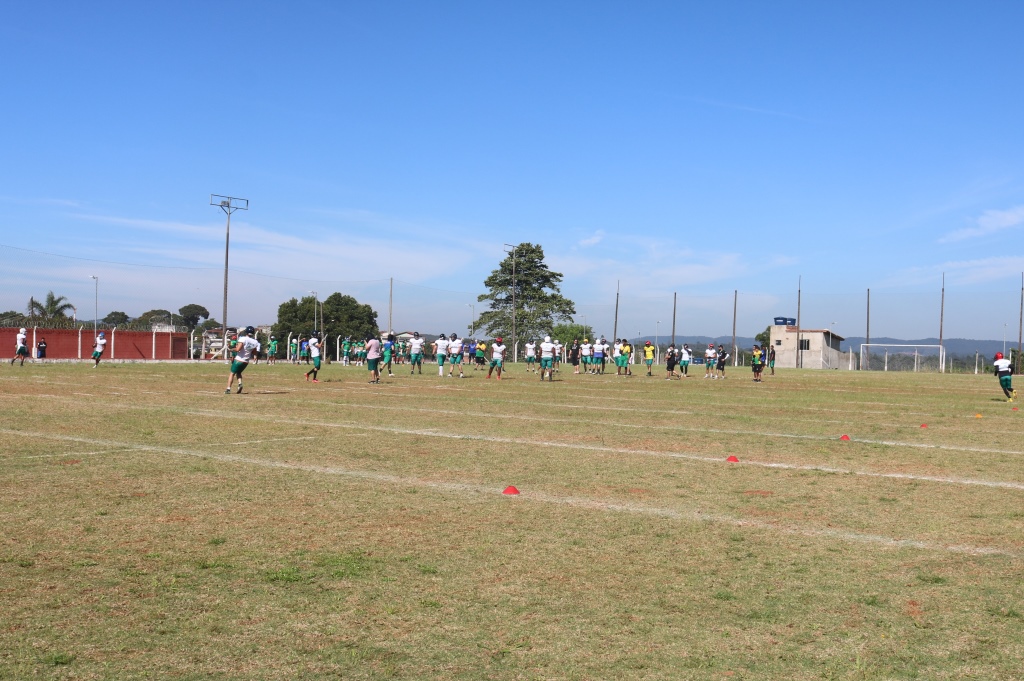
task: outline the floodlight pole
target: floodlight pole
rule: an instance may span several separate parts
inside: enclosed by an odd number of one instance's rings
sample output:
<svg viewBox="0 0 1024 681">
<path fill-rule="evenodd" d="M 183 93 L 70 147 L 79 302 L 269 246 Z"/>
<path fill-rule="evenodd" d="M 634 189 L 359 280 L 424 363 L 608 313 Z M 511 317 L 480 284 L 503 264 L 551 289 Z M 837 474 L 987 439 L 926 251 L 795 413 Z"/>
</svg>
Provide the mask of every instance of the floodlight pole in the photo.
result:
<svg viewBox="0 0 1024 681">
<path fill-rule="evenodd" d="M 944 310 L 945 288 L 944 282 L 945 278 L 945 275 L 943 271 L 942 278 L 942 285 L 940 309 L 939 347 L 940 363 L 940 373 L 944 373 L 945 369 L 944 352 L 942 347 L 943 341 Z"/>
<path fill-rule="evenodd" d="M 315 331 L 318 329 L 317 324 L 317 318 L 318 296 L 318 292 L 311 290 L 307 292 L 314 294 L 314 319 L 313 330 Z"/>
<path fill-rule="evenodd" d="M 471 332 L 470 336 L 473 337 L 475 336 L 475 305 L 470 303 L 465 305 L 471 307 Z"/>
<path fill-rule="evenodd" d="M 97 335 L 98 331 L 98 276 L 90 275 L 90 276 L 94 281 L 95 286 L 94 301 L 94 337 Z"/>
<path fill-rule="evenodd" d="M 210 205 L 219 206 L 227 216 L 226 223 L 225 258 L 224 275 L 222 321 L 222 346 L 224 353 L 224 359 L 228 360 L 227 347 L 227 333 L 228 277 L 230 231 L 231 214 L 237 210 L 248 210 L 248 199 L 211 194 Z"/>
</svg>

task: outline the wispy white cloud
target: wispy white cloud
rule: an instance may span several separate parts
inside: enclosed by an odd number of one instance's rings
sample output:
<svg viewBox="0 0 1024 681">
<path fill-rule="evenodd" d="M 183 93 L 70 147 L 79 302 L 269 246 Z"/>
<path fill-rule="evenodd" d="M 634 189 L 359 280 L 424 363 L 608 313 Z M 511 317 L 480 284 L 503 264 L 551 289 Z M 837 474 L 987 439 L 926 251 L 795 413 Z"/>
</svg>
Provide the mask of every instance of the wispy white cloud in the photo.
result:
<svg viewBox="0 0 1024 681">
<path fill-rule="evenodd" d="M 56 206 L 77 208 L 82 204 L 78 201 L 69 199 L 55 198 L 28 198 L 20 197 L 0 196 L 0 202 L 20 205 L 43 206 Z"/>
<path fill-rule="evenodd" d="M 953 231 L 945 235 L 938 240 L 939 243 L 950 243 L 978 237 L 986 236 L 994 233 L 1024 225 L 1024 204 L 1005 210 L 987 210 L 974 220 L 973 226 Z"/>
<path fill-rule="evenodd" d="M 896 272 L 881 283 L 881 287 L 916 286 L 923 284 L 935 284 L 945 272 L 947 286 L 970 285 L 999 281 L 1019 281 L 1020 274 L 1024 271 L 1024 256 L 995 256 L 987 258 L 973 259 L 957 261 L 948 261 L 924 267 L 915 267 Z"/>
<path fill-rule="evenodd" d="M 595 245 L 601 242 L 605 236 L 604 230 L 598 229 L 592 236 L 582 239 L 577 242 L 577 245 L 583 247 L 587 247 Z"/>
</svg>

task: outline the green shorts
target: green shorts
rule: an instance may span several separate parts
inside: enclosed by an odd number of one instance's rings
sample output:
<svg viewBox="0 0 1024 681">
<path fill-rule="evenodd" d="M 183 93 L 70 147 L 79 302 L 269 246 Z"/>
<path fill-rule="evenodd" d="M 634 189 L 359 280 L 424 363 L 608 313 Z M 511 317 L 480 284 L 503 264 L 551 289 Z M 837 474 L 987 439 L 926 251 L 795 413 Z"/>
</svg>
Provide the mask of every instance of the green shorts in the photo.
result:
<svg viewBox="0 0 1024 681">
<path fill-rule="evenodd" d="M 617 367 L 626 367 L 628 362 L 628 356 L 622 355 L 615 358 L 615 363 Z"/>
<path fill-rule="evenodd" d="M 372 372 L 377 371 L 380 360 L 378 357 L 374 359 L 367 359 L 367 363 L 368 371 Z"/>
<path fill-rule="evenodd" d="M 484 352 L 479 350 L 475 352 L 475 357 L 480 360 L 484 359 Z"/>
<path fill-rule="evenodd" d="M 495 368 L 496 367 L 500 369 L 503 365 L 503 360 L 499 358 L 495 358 L 490 361 L 490 368 Z"/>
<path fill-rule="evenodd" d="M 383 354 L 383 362 L 386 364 L 392 361 L 392 353 L 389 351 L 385 351 Z"/>
<path fill-rule="evenodd" d="M 591 356 L 582 356 L 581 358 L 583 365 L 587 365 L 591 363 Z"/>
<path fill-rule="evenodd" d="M 437 362 L 439 366 L 443 366 L 444 365 L 446 360 L 446 356 L 442 355 L 438 355 L 437 358 Z"/>
<path fill-rule="evenodd" d="M 644 361 L 647 366 L 649 367 L 653 365 L 653 359 L 645 359 Z"/>
<path fill-rule="evenodd" d="M 247 362 L 243 362 L 236 359 L 232 361 L 231 369 L 231 373 L 240 376 L 244 371 L 248 364 Z"/>
<path fill-rule="evenodd" d="M 775 363 L 774 359 L 768 362 L 769 369 L 770 368 L 774 369 Z"/>
<path fill-rule="evenodd" d="M 461 364 L 462 362 L 463 356 L 462 353 L 450 356 L 449 361 L 450 364 Z"/>
<path fill-rule="evenodd" d="M 679 363 L 684 367 L 688 367 L 690 363 L 690 360 L 683 360 Z"/>
<path fill-rule="evenodd" d="M 541 369 L 551 369 L 553 365 L 553 358 L 541 358 L 540 365 Z"/>
<path fill-rule="evenodd" d="M 419 363 L 420 364 L 422 363 L 423 357 L 422 353 L 415 353 L 410 355 L 410 359 L 411 363 L 415 364 Z"/>
<path fill-rule="evenodd" d="M 100 359 L 102 355 L 102 351 L 94 351 L 91 357 L 95 360 Z M 22 348 L 17 352 L 21 356 L 27 356 L 28 354 L 26 348 Z"/>
<path fill-rule="evenodd" d="M 532 364 L 536 362 L 536 357 L 534 356 L 527 356 L 526 359 L 527 364 Z"/>
<path fill-rule="evenodd" d="M 313 358 L 313 365 L 315 369 L 319 370 L 321 366 L 321 357 L 318 356 Z"/>
<path fill-rule="evenodd" d="M 1008 375 L 999 377 L 999 382 L 1002 388 L 1009 389 L 1007 390 L 1012 390 L 1012 375 Z"/>
<path fill-rule="evenodd" d="M 16 355 L 22 357 L 29 357 L 29 352 L 27 346 L 19 346 L 16 351 Z"/>
</svg>

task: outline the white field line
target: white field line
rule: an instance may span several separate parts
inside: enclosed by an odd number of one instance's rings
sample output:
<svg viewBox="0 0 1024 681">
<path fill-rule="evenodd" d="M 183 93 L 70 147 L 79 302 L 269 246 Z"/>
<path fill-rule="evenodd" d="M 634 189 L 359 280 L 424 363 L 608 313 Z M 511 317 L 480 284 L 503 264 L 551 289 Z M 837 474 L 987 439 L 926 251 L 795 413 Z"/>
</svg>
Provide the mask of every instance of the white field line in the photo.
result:
<svg viewBox="0 0 1024 681">
<path fill-rule="evenodd" d="M 261 417 L 270 422 L 308 426 L 329 427 L 407 435 L 541 447 L 548 447 L 621 454 L 629 454 L 696 461 L 721 465 L 725 460 L 720 457 L 711 457 L 675 452 L 614 447 L 573 443 L 534 440 L 482 435 L 445 433 L 432 430 L 417 430 L 343 422 L 305 421 L 296 419 L 273 418 Z M 782 470 L 808 471 L 855 475 L 864 477 L 896 479 L 1019 490 L 1024 490 L 1024 483 L 952 477 L 932 476 L 904 473 L 890 473 L 856 470 L 817 465 L 809 465 L 741 460 L 738 465 L 743 465 Z M 185 413 L 213 418 L 250 419 L 251 414 L 228 414 L 209 411 L 196 410 Z M 697 432 L 729 432 L 695 429 L 691 429 Z"/>
<path fill-rule="evenodd" d="M 315 436 L 298 436 L 296 437 L 290 437 L 269 439 L 244 441 L 225 443 L 229 445 L 237 445 L 258 444 L 272 442 L 299 440 L 309 440 L 316 439 Z"/>
<path fill-rule="evenodd" d="M 93 455 L 130 452 L 135 450 L 131 447 L 122 447 L 118 448 L 84 452 L 67 452 L 55 454 L 8 457 L 4 457 L 9 460 L 16 460 L 46 458 L 65 457 L 71 458 L 75 457 Z"/>
<path fill-rule="evenodd" d="M 621 423 L 615 422 L 601 422 L 601 426 L 643 429 L 672 430 L 676 431 L 736 435 L 750 435 L 760 437 L 773 437 L 838 442 L 839 438 L 835 436 L 810 435 L 743 430 L 734 430 L 693 427 Z M 967 447 L 922 443 L 912 443 L 854 438 L 850 438 L 851 442 L 899 447 L 903 447 L 1011 455 L 1024 455 L 1022 451 Z M 496 413 L 430 409 L 426 408 L 402 408 L 406 411 L 491 418 L 500 418 L 544 422 L 564 423 L 565 419 Z M 365 406 L 357 403 L 351 403 L 320 401 L 310 401 L 306 403 L 345 406 Z"/>
<path fill-rule="evenodd" d="M 594 510 L 637 514 L 691 522 L 707 522 L 779 532 L 790 535 L 834 539 L 850 542 L 872 544 L 890 548 L 905 548 L 973 555 L 996 555 L 1018 558 L 1024 557 L 1018 553 L 994 547 L 947 544 L 830 529 L 786 527 L 760 521 L 736 518 L 731 516 L 640 505 L 608 502 L 582 497 L 559 496 L 536 492 L 520 492 L 521 499 Z M 271 468 L 340 476 L 398 485 L 421 487 L 451 492 L 504 496 L 498 486 L 434 481 L 375 472 L 261 459 L 171 447 L 135 444 L 45 433 L 0 429 L 5 434 L 128 449 L 143 452 L 159 452 Z"/>
</svg>

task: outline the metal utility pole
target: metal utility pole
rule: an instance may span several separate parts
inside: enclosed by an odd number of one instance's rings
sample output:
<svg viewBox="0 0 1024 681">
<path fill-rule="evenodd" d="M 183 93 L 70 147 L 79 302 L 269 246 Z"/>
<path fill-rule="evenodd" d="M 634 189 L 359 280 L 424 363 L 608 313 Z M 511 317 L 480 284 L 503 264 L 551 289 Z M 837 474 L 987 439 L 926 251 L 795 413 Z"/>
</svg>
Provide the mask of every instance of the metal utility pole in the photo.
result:
<svg viewBox="0 0 1024 681">
<path fill-rule="evenodd" d="M 943 341 L 944 309 L 945 286 L 944 285 L 944 272 L 942 275 L 942 286 L 940 310 L 940 318 L 939 341 L 940 351 L 939 349 L 940 361 L 940 373 L 944 373 L 945 369 L 944 353 L 942 345 Z"/>
<path fill-rule="evenodd" d="M 1024 322 L 1024 272 L 1022 272 L 1022 279 L 1021 296 L 1018 338 L 1018 353 L 1017 360 L 1018 374 L 1022 366 L 1022 349 L 1024 349 Z"/>
<path fill-rule="evenodd" d="M 737 366 L 737 359 L 736 330 L 737 310 L 738 294 L 738 290 L 734 290 L 734 308 L 732 334 L 732 352 L 734 363 L 734 367 Z"/>
<path fill-rule="evenodd" d="M 227 216 L 226 231 L 223 299 L 222 322 L 222 339 L 225 361 L 228 357 L 227 352 L 227 333 L 228 277 L 230 231 L 231 214 L 237 210 L 248 210 L 249 199 L 211 194 L 210 204 L 221 208 Z"/>
<path fill-rule="evenodd" d="M 677 298 L 677 292 L 673 292 L 673 306 L 672 329 L 672 345 L 675 345 L 676 338 Z M 734 349 L 734 355 L 735 353 L 735 347 Z M 735 340 L 734 343 L 735 346 Z"/>
<path fill-rule="evenodd" d="M 389 280 L 389 314 L 388 331 L 388 335 L 391 335 L 393 332 L 392 317 L 393 309 L 393 276 Z"/>
<path fill-rule="evenodd" d="M 510 244 L 504 244 L 504 246 L 511 248 L 511 251 L 504 251 L 507 253 L 511 253 L 512 257 L 512 330 L 513 356 L 515 357 L 517 345 L 516 324 L 516 300 L 515 296 L 516 292 L 516 253 L 517 247 Z"/>
<path fill-rule="evenodd" d="M 473 337 L 475 336 L 475 305 L 470 303 L 465 305 L 471 307 L 471 324 L 470 328 L 471 332 L 470 336 Z"/>
<path fill-rule="evenodd" d="M 615 309 L 615 315 L 613 327 L 613 336 L 615 341 L 618 341 L 617 331 L 618 313 L 619 309 L 620 287 L 620 281 L 617 280 L 616 298 Z"/>
<path fill-rule="evenodd" d="M 798 302 L 797 333 L 797 347 L 796 368 L 802 368 L 801 330 L 801 305 L 802 283 L 802 274 L 798 279 Z"/>
<path fill-rule="evenodd" d="M 90 278 L 94 280 L 95 287 L 94 314 L 94 337 L 97 335 L 98 331 L 98 276 L 90 275 Z"/>
</svg>

